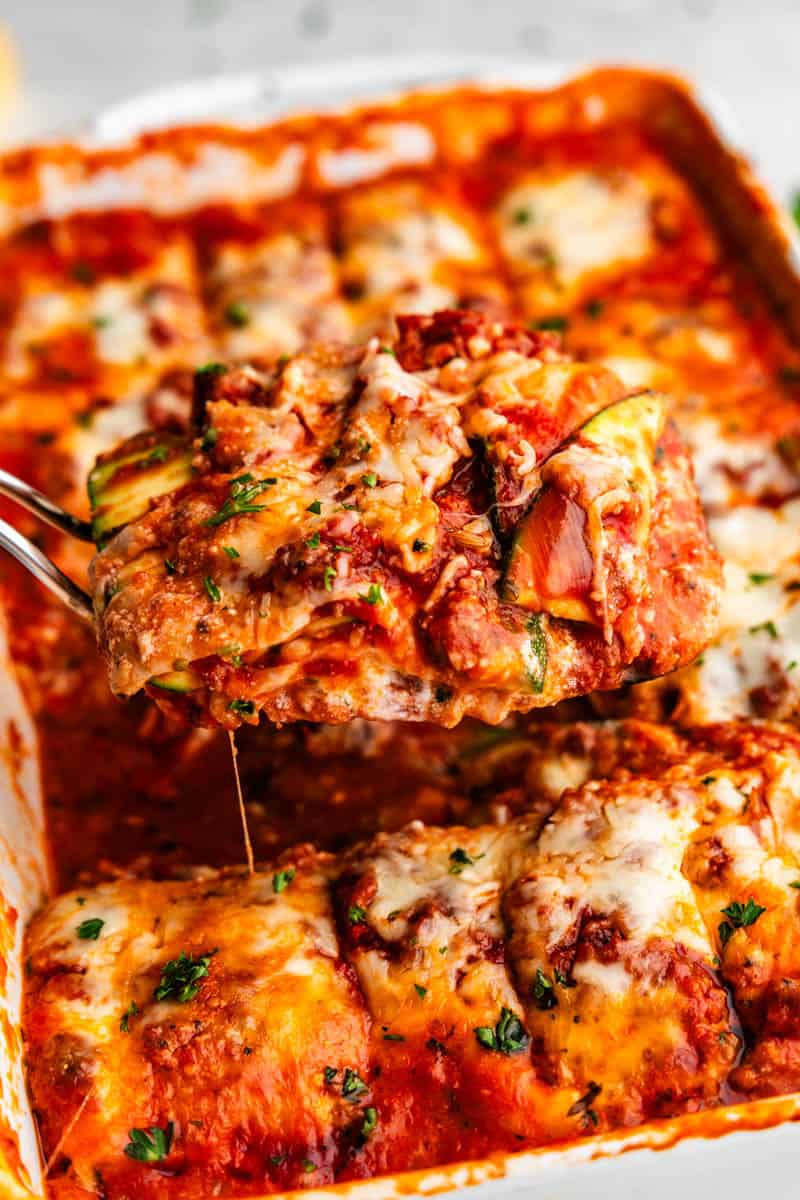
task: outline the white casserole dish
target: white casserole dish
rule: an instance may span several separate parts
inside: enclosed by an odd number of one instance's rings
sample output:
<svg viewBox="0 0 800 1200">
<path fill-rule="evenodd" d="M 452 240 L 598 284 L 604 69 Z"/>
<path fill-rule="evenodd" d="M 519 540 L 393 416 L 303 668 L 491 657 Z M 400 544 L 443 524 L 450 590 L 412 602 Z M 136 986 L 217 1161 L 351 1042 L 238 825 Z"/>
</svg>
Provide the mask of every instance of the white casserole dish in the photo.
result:
<svg viewBox="0 0 800 1200">
<path fill-rule="evenodd" d="M 519 1194 L 559 1200 L 616 1193 L 655 1200 L 674 1196 L 677 1188 L 686 1199 L 705 1196 L 712 1181 L 731 1200 L 749 1200 L 756 1189 L 780 1199 L 796 1194 L 794 1157 L 800 1094 L 721 1109 L 697 1119 L 689 1117 L 615 1133 L 553 1149 L 524 1153 L 312 1191 L 312 1195 L 353 1193 L 368 1198 L 431 1193 L 474 1185 L 475 1200 Z M 293 112 L 334 108 L 388 94 L 465 82 L 539 89 L 560 85 L 575 73 L 561 68 L 425 56 L 413 59 L 370 60 L 191 81 L 137 97 L 104 112 L 82 134 L 82 145 L 104 148 L 123 144 L 145 129 L 210 120 L 254 125 Z M 0 980 L 0 1042 L 4 1050 L 0 1075 L 0 1118 L 17 1139 L 0 1138 L 0 1178 L 9 1197 L 42 1196 L 43 1182 L 33 1119 L 26 1099 L 18 1028 L 23 968 L 21 942 L 23 926 L 47 892 L 48 868 L 34 730 L 7 659 L 0 675 L 3 754 L 0 763 L 0 947 L 10 969 Z M 130 171 L 115 179 L 110 175 L 73 183 L 53 172 L 46 182 L 42 211 L 62 213 L 77 205 L 112 206 L 165 180 Z M 770 208 L 768 216 L 775 240 L 765 239 L 759 265 L 763 269 L 782 259 L 775 290 L 778 297 L 798 288 L 790 298 L 800 313 L 800 282 L 794 274 L 800 259 L 778 212 Z M 163 201 L 178 206 L 193 202 L 214 186 L 213 163 Z M 709 106 L 721 137 L 732 136 L 727 115 L 715 100 Z M 740 164 L 730 172 L 743 198 L 755 187 Z M 243 175 L 239 185 L 244 189 L 259 183 Z"/>
</svg>

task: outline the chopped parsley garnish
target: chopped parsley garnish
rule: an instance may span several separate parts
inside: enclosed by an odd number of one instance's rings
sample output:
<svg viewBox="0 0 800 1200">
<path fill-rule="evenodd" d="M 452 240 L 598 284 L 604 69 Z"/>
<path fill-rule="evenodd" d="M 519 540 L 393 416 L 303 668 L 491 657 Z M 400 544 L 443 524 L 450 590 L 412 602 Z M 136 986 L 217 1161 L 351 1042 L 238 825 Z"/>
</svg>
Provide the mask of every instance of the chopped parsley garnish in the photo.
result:
<svg viewBox="0 0 800 1200">
<path fill-rule="evenodd" d="M 139 1015 L 139 1008 L 135 1002 L 132 1002 L 121 1017 L 119 1025 L 120 1031 L 126 1034 L 130 1032 L 129 1027 L 130 1018 Z"/>
<path fill-rule="evenodd" d="M 277 872 L 273 875 L 272 882 L 273 892 L 277 894 L 281 893 L 291 884 L 295 877 L 296 871 L 294 867 L 288 867 Z"/>
<path fill-rule="evenodd" d="M 596 1113 L 591 1106 L 602 1090 L 601 1086 L 590 1080 L 586 1093 L 571 1105 L 567 1112 L 567 1116 L 581 1116 L 588 1119 L 596 1126 L 598 1122 L 598 1118 Z"/>
<path fill-rule="evenodd" d="M 775 578 L 774 574 L 769 573 L 751 572 L 748 574 L 749 581 L 755 585 L 761 585 Z"/>
<path fill-rule="evenodd" d="M 262 504 L 254 504 L 253 500 L 269 487 L 274 486 L 277 482 L 277 478 L 268 478 L 256 481 L 251 474 L 245 474 L 231 481 L 230 486 L 230 494 L 216 514 L 204 522 L 207 527 L 217 527 L 232 517 L 243 514 L 263 511 L 266 506 Z"/>
<path fill-rule="evenodd" d="M 212 956 L 217 951 L 212 951 L 196 957 L 181 951 L 178 958 L 168 961 L 162 968 L 161 981 L 154 991 L 154 998 L 159 1001 L 173 1000 L 179 1003 L 186 1003 L 194 999 L 200 988 L 200 981 L 208 976 Z"/>
<path fill-rule="evenodd" d="M 605 306 L 603 301 L 598 299 L 592 299 L 586 303 L 584 311 L 588 317 L 595 319 L 600 316 L 603 311 Z"/>
<path fill-rule="evenodd" d="M 228 706 L 228 710 L 240 715 L 253 715 L 256 710 L 255 702 L 252 700 L 238 699 L 231 700 Z"/>
<path fill-rule="evenodd" d="M 169 559 L 164 559 L 164 565 L 167 575 L 174 575 L 177 570 L 177 564 L 173 560 Z"/>
<path fill-rule="evenodd" d="M 539 968 L 537 968 L 533 988 L 533 997 L 537 1007 L 541 1010 L 545 1011 L 553 1008 L 558 1005 L 558 998 L 555 993 L 553 983 L 545 973 Z"/>
<path fill-rule="evenodd" d="M 378 478 L 375 472 L 369 472 L 361 475 L 361 482 L 365 484 L 368 488 L 374 488 L 377 484 Z"/>
<path fill-rule="evenodd" d="M 351 925 L 365 923 L 367 915 L 365 909 L 359 905 L 350 905 L 348 909 L 348 920 Z"/>
<path fill-rule="evenodd" d="M 315 515 L 320 515 L 322 510 L 321 501 L 318 499 L 316 499 L 307 506 L 306 512 L 307 511 Z"/>
<path fill-rule="evenodd" d="M 523 1052 L 528 1046 L 530 1039 L 518 1017 L 509 1008 L 503 1007 L 499 1019 L 494 1027 L 483 1026 L 474 1028 L 476 1039 L 484 1048 L 508 1055 Z"/>
<path fill-rule="evenodd" d="M 371 444 L 367 439 L 362 436 L 359 436 L 357 447 L 359 457 L 365 456 L 371 448 Z"/>
<path fill-rule="evenodd" d="M 281 1165 L 285 1162 L 287 1157 L 285 1153 L 277 1153 L 269 1156 L 270 1161 L 273 1165 L 277 1166 Z"/>
<path fill-rule="evenodd" d="M 326 1066 L 324 1070 L 324 1079 L 326 1083 L 332 1083 L 334 1080 L 338 1072 L 336 1067 L 331 1066 Z"/>
<path fill-rule="evenodd" d="M 353 553 L 353 548 L 349 546 L 338 543 L 334 543 L 333 548 L 334 552 Z"/>
<path fill-rule="evenodd" d="M 367 593 L 359 593 L 358 599 L 373 606 L 384 603 L 385 598 L 381 586 L 373 583 L 369 587 Z"/>
<path fill-rule="evenodd" d="M 421 985 L 415 983 L 414 986 L 416 992 L 419 997 L 423 999 L 426 997 L 428 989 Z"/>
<path fill-rule="evenodd" d="M 337 576 L 338 573 L 335 568 L 329 565 L 324 568 L 323 575 L 323 587 L 326 592 L 332 592 L 333 581 Z"/>
<path fill-rule="evenodd" d="M 377 1109 L 373 1106 L 369 1106 L 364 1111 L 364 1118 L 361 1127 L 360 1133 L 362 1138 L 366 1139 L 373 1133 L 377 1126 L 378 1122 Z"/>
<path fill-rule="evenodd" d="M 97 315 L 92 318 L 91 323 L 94 328 L 100 329 L 108 327 L 111 322 L 111 318 L 106 315 Z"/>
<path fill-rule="evenodd" d="M 76 903 L 80 906 L 84 906 L 86 902 L 86 896 L 77 896 L 76 899 Z"/>
<path fill-rule="evenodd" d="M 789 885 L 791 888 L 796 889 L 800 889 L 800 880 L 796 880 L 798 881 L 792 881 Z"/>
<path fill-rule="evenodd" d="M 713 775 L 707 775 L 701 779 L 702 786 L 708 786 L 716 781 L 717 777 Z"/>
<path fill-rule="evenodd" d="M 224 309 L 224 317 L 228 324 L 234 327 L 240 328 L 245 326 L 249 323 L 250 315 L 246 306 L 240 301 L 233 301 Z"/>
<path fill-rule="evenodd" d="M 146 461 L 146 465 L 151 465 L 164 462 L 168 455 L 168 451 L 166 447 L 162 446 L 156 446 L 148 455 Z"/>
<path fill-rule="evenodd" d="M 531 324 L 533 328 L 540 331 L 554 331 L 563 332 L 567 330 L 569 325 L 568 319 L 565 316 L 555 315 L 537 320 Z"/>
<path fill-rule="evenodd" d="M 203 581 L 204 587 L 210 599 L 215 603 L 219 603 L 221 599 L 221 593 L 219 587 L 210 576 L 204 576 Z"/>
<path fill-rule="evenodd" d="M 214 427 L 210 426 L 204 431 L 201 442 L 201 450 L 206 451 L 212 449 L 216 446 L 218 439 L 218 432 Z"/>
<path fill-rule="evenodd" d="M 388 346 L 383 345 L 378 348 L 378 353 L 390 355 L 396 358 L 396 353 L 394 349 Z"/>
<path fill-rule="evenodd" d="M 76 932 L 79 939 L 86 940 L 97 940 L 101 930 L 106 922 L 102 919 L 98 918 L 88 918 L 77 925 Z"/>
<path fill-rule="evenodd" d="M 350 1068 L 346 1068 L 344 1072 L 342 1087 L 342 1096 L 349 1100 L 354 1100 L 367 1093 L 369 1089 L 358 1073 Z"/>
<path fill-rule="evenodd" d="M 317 531 L 306 540 L 305 545 L 310 549 L 315 549 L 319 547 L 321 540 L 321 534 Z"/>
<path fill-rule="evenodd" d="M 383 1040 L 387 1041 L 398 1042 L 404 1042 L 406 1038 L 402 1035 L 385 1032 L 383 1034 Z"/>
<path fill-rule="evenodd" d="M 751 896 L 744 904 L 737 901 L 720 910 L 728 919 L 718 925 L 718 932 L 722 945 L 726 945 L 737 929 L 749 926 L 755 923 L 766 910 L 766 908 L 757 904 Z"/>
<path fill-rule="evenodd" d="M 240 553 L 234 546 L 226 545 L 222 547 L 223 551 L 229 559 L 236 559 L 240 557 Z"/>
<path fill-rule="evenodd" d="M 130 1141 L 124 1148 L 124 1152 L 129 1158 L 142 1162 L 156 1162 L 162 1160 L 169 1154 L 173 1140 L 174 1126 L 173 1122 L 169 1122 L 164 1130 L 157 1126 L 152 1126 L 147 1129 L 130 1129 L 128 1134 Z"/>
<path fill-rule="evenodd" d="M 424 553 L 430 550 L 431 548 L 430 544 L 420 539 L 415 539 L 412 546 L 413 553 Z"/>
<path fill-rule="evenodd" d="M 772 619 L 768 621 L 749 627 L 748 633 L 753 634 L 766 631 L 773 640 L 777 640 L 779 636 L 776 624 Z"/>
<path fill-rule="evenodd" d="M 532 210 L 525 208 L 517 208 L 512 214 L 512 220 L 515 225 L 524 225 L 529 223 L 532 219 Z"/>
<path fill-rule="evenodd" d="M 216 361 L 212 361 L 203 365 L 195 370 L 195 376 L 212 378 L 220 376 L 227 373 L 228 367 L 223 363 Z"/>
<path fill-rule="evenodd" d="M 449 857 L 450 865 L 448 869 L 449 873 L 453 875 L 460 875 L 465 866 L 471 866 L 484 857 L 484 853 L 474 856 L 470 856 L 462 847 L 458 847 L 450 853 Z"/>
<path fill-rule="evenodd" d="M 576 986 L 575 981 L 570 979 L 566 974 L 558 969 L 554 970 L 554 979 L 557 984 L 565 988 L 572 988 Z"/>
<path fill-rule="evenodd" d="M 312 1161 L 308 1159 L 304 1159 L 302 1165 L 305 1173 L 310 1173 L 314 1172 L 317 1168 L 317 1164 Z"/>
</svg>

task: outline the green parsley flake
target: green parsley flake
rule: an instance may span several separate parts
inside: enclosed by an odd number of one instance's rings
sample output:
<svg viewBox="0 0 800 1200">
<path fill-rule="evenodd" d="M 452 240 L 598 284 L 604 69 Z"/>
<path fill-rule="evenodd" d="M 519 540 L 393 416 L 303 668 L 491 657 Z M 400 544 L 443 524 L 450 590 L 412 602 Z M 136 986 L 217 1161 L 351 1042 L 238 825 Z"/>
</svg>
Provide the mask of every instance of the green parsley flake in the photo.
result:
<svg viewBox="0 0 800 1200">
<path fill-rule="evenodd" d="M 512 214 L 512 222 L 517 225 L 525 225 L 530 223 L 532 219 L 532 210 L 525 208 L 517 208 Z"/>
<path fill-rule="evenodd" d="M 367 915 L 365 909 L 359 905 L 351 905 L 348 909 L 348 920 L 351 925 L 365 923 Z"/>
<path fill-rule="evenodd" d="M 168 451 L 166 447 L 162 446 L 156 446 L 148 455 L 146 461 L 147 465 L 151 465 L 164 462 L 168 455 Z"/>
<path fill-rule="evenodd" d="M 226 545 L 222 547 L 223 551 L 229 559 L 236 559 L 240 557 L 240 553 L 234 546 Z"/>
<path fill-rule="evenodd" d="M 385 597 L 380 585 L 372 583 L 366 594 L 359 593 L 358 599 L 373 606 L 384 603 Z"/>
<path fill-rule="evenodd" d="M 295 877 L 296 871 L 294 867 L 290 867 L 279 871 L 274 874 L 272 880 L 272 884 L 273 892 L 277 894 L 281 893 L 291 884 Z"/>
<path fill-rule="evenodd" d="M 419 997 L 423 999 L 427 996 L 428 989 L 421 985 L 415 983 L 414 986 L 416 992 Z"/>
<path fill-rule="evenodd" d="M 485 856 L 481 854 L 474 856 L 470 856 L 462 847 L 458 847 L 450 853 L 449 857 L 450 865 L 448 869 L 449 873 L 453 875 L 460 875 L 465 867 L 473 865 Z"/>
<path fill-rule="evenodd" d="M 167 1157 L 171 1148 L 174 1130 L 174 1122 L 169 1122 L 164 1130 L 157 1126 L 152 1126 L 147 1129 L 130 1129 L 128 1134 L 130 1141 L 124 1148 L 125 1155 L 132 1159 L 142 1162 L 157 1162 Z"/>
<path fill-rule="evenodd" d="M 212 449 L 216 446 L 218 439 L 218 431 L 213 427 L 210 426 L 204 431 L 201 442 L 201 450 L 206 451 Z"/>
<path fill-rule="evenodd" d="M 779 636 L 776 624 L 772 619 L 768 621 L 749 627 L 748 633 L 753 634 L 766 631 L 773 640 L 777 640 Z"/>
<path fill-rule="evenodd" d="M 569 320 L 564 316 L 554 315 L 552 316 L 543 318 L 532 323 L 533 328 L 540 331 L 552 331 L 563 332 L 567 330 L 569 326 Z"/>
<path fill-rule="evenodd" d="M 306 540 L 305 545 L 310 549 L 315 549 L 320 546 L 321 536 L 319 532 L 317 531 Z"/>
<path fill-rule="evenodd" d="M 525 1050 L 530 1042 L 530 1038 L 518 1017 L 509 1008 L 503 1007 L 499 1018 L 494 1028 L 485 1026 L 474 1028 L 476 1039 L 484 1048 L 508 1055 L 519 1053 Z"/>
<path fill-rule="evenodd" d="M 80 923 L 75 930 L 79 939 L 86 940 L 97 940 L 102 929 L 104 927 L 105 921 L 99 918 L 88 918 Z"/>
<path fill-rule="evenodd" d="M 228 710 L 240 715 L 246 716 L 253 715 L 257 709 L 253 700 L 241 699 L 233 699 L 228 705 Z"/>
<path fill-rule="evenodd" d="M 358 1073 L 350 1068 L 346 1068 L 344 1072 L 342 1087 L 342 1096 L 349 1100 L 355 1100 L 367 1093 L 369 1089 Z"/>
<path fill-rule="evenodd" d="M 555 993 L 553 983 L 545 973 L 539 968 L 537 968 L 533 989 L 533 997 L 537 1008 L 544 1011 L 554 1008 L 558 1005 L 558 998 Z"/>
<path fill-rule="evenodd" d="M 174 575 L 177 570 L 177 564 L 173 560 L 169 559 L 164 559 L 164 565 L 167 575 Z"/>
<path fill-rule="evenodd" d="M 369 488 L 373 488 L 377 486 L 378 478 L 375 472 L 369 472 L 361 475 L 361 482 Z"/>
<path fill-rule="evenodd" d="M 228 324 L 234 327 L 239 328 L 246 326 L 250 320 L 250 315 L 246 306 L 240 301 L 233 301 L 224 309 L 224 317 Z"/>
<path fill-rule="evenodd" d="M 326 592 L 331 592 L 333 588 L 333 580 L 337 577 L 338 573 L 335 568 L 329 565 L 324 568 L 323 575 L 323 587 Z"/>
<path fill-rule="evenodd" d="M 228 367 L 222 362 L 212 361 L 197 368 L 194 373 L 195 377 L 206 378 L 213 378 L 218 377 L 227 373 Z"/>
<path fill-rule="evenodd" d="M 761 585 L 775 578 L 774 574 L 768 573 L 750 572 L 748 576 L 751 583 L 755 585 Z"/>
<path fill-rule="evenodd" d="M 308 1159 L 304 1159 L 302 1165 L 305 1173 L 311 1173 L 317 1170 L 317 1165 L 312 1161 Z"/>
<path fill-rule="evenodd" d="M 216 527 L 233 517 L 243 514 L 262 511 L 267 507 L 263 504 L 256 504 L 252 501 L 269 487 L 274 486 L 277 482 L 276 478 L 268 478 L 257 481 L 249 473 L 238 477 L 230 482 L 229 489 L 230 494 L 216 514 L 204 522 L 207 527 Z"/>
<path fill-rule="evenodd" d="M 306 512 L 307 511 L 315 515 L 320 515 L 322 510 L 321 500 L 316 499 L 307 506 Z"/>
<path fill-rule="evenodd" d="M 120 1020 L 119 1027 L 121 1032 L 128 1034 L 130 1032 L 129 1027 L 130 1018 L 139 1015 L 140 1010 L 135 1002 L 132 1002 L 123 1014 Z"/>
<path fill-rule="evenodd" d="M 203 579 L 203 583 L 206 591 L 210 599 L 215 603 L 219 603 L 221 599 L 221 593 L 219 588 L 213 579 L 209 576 L 205 576 Z"/>
<path fill-rule="evenodd" d="M 424 553 L 430 550 L 431 548 L 430 544 L 420 539 L 415 539 L 412 546 L 413 553 Z"/>
<path fill-rule="evenodd" d="M 373 1133 L 377 1126 L 378 1122 L 377 1109 L 373 1106 L 369 1106 L 364 1111 L 364 1118 L 362 1123 L 360 1132 L 362 1138 L 367 1139 Z"/>
<path fill-rule="evenodd" d="M 745 904 L 735 901 L 720 911 L 729 919 L 719 924 L 718 929 L 720 940 L 723 946 L 727 944 L 737 929 L 747 927 L 755 923 L 766 910 L 766 908 L 757 904 L 751 896 Z"/>
<path fill-rule="evenodd" d="M 212 951 L 195 957 L 181 951 L 177 959 L 168 961 L 162 968 L 161 981 L 154 991 L 154 998 L 159 1001 L 173 1000 L 179 1003 L 186 1003 L 194 999 L 200 989 L 200 981 L 208 976 L 212 957 L 217 951 Z"/>
</svg>

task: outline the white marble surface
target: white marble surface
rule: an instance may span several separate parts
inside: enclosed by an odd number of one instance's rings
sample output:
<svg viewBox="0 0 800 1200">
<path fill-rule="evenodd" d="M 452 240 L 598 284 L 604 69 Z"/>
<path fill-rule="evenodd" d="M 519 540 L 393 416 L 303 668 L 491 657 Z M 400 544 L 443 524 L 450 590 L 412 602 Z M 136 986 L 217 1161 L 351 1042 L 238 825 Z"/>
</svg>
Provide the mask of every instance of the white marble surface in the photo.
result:
<svg viewBox="0 0 800 1200">
<path fill-rule="evenodd" d="M 511 0 L 507 2 L 480 0 L 358 0 L 0 0 L 0 18 L 15 42 L 24 75 L 19 104 L 2 131 L 6 141 L 17 142 L 44 132 L 71 128 L 103 107 L 143 90 L 205 73 L 339 59 L 357 55 L 451 51 L 559 62 L 626 61 L 673 67 L 721 96 L 733 114 L 742 142 L 782 199 L 800 184 L 800 71 L 800 0 L 615 0 Z"/>
</svg>

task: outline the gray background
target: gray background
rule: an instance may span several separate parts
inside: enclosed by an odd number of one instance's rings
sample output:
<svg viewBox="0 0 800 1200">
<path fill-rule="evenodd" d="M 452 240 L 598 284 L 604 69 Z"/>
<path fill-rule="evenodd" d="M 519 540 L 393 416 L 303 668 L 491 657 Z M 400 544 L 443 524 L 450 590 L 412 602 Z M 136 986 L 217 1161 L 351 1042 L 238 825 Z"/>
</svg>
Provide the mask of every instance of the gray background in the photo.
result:
<svg viewBox="0 0 800 1200">
<path fill-rule="evenodd" d="M 144 90 L 204 73 L 331 60 L 371 54 L 459 51 L 543 62 L 627 61 L 668 66 L 682 71 L 727 102 L 744 145 L 783 199 L 800 183 L 800 0 L 615 0 L 510 0 L 451 0 L 439 4 L 429 0 L 0 0 L 0 20 L 14 41 L 22 69 L 22 91 L 15 111 L 0 129 L 0 138 L 15 143 L 47 131 L 68 129 L 105 106 Z"/>
</svg>

